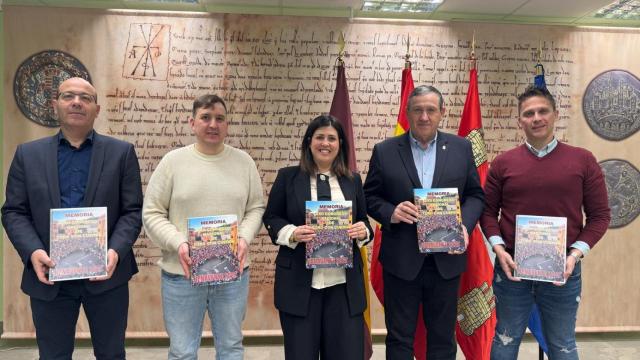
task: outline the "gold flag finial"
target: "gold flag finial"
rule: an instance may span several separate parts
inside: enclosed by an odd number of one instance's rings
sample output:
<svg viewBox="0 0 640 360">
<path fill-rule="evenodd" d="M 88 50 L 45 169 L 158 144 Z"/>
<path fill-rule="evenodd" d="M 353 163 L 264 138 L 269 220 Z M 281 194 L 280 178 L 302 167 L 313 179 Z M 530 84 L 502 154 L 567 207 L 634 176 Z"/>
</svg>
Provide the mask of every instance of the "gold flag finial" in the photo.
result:
<svg viewBox="0 0 640 360">
<path fill-rule="evenodd" d="M 338 62 L 342 64 L 344 63 L 343 59 L 345 46 L 346 44 L 343 32 L 341 31 L 340 30 L 340 35 L 338 41 Z"/>
<path fill-rule="evenodd" d="M 407 45 L 405 57 L 405 69 L 409 69 L 411 68 L 410 53 L 410 38 L 409 34 L 407 34 L 407 38 L 406 45 Z"/>
<path fill-rule="evenodd" d="M 472 57 L 475 57 L 475 31 L 474 29 L 472 37 L 471 54 Z"/>
<path fill-rule="evenodd" d="M 469 59 L 471 64 L 471 68 L 474 69 L 476 68 L 476 64 L 477 60 L 475 52 L 475 30 L 473 31 L 471 47 L 471 51 Z"/>
</svg>

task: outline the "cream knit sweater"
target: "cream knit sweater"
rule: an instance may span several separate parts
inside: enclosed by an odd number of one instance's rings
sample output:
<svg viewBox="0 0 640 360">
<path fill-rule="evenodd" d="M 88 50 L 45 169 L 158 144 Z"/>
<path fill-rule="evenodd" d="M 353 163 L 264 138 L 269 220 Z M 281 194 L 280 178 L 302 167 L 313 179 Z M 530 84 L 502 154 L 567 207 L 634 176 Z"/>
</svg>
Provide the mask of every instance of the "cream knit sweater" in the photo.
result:
<svg viewBox="0 0 640 360">
<path fill-rule="evenodd" d="M 177 258 L 178 246 L 187 241 L 187 218 L 216 215 L 236 214 L 239 222 L 238 236 L 246 240 L 247 244 L 251 243 L 261 227 L 264 208 L 263 192 L 260 178 L 254 160 L 244 151 L 225 145 L 223 151 L 216 155 L 206 155 L 198 152 L 193 144 L 169 152 L 163 157 L 150 178 L 145 194 L 143 210 L 143 222 L 147 235 L 162 251 L 162 258 L 158 263 L 163 270 L 175 274 L 184 274 Z M 251 263 L 248 254 L 245 266 Z"/>
</svg>

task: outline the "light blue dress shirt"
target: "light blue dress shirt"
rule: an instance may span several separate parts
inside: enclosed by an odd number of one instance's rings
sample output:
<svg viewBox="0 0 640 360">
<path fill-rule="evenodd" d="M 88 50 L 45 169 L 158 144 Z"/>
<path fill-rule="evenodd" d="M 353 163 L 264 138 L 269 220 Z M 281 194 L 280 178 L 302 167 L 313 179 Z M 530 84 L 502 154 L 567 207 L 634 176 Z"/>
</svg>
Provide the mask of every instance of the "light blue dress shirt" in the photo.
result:
<svg viewBox="0 0 640 360">
<path fill-rule="evenodd" d="M 436 153 L 436 149 L 437 131 L 434 139 L 429 142 L 426 148 L 423 148 L 421 143 L 415 139 L 412 133 L 410 133 L 410 143 L 414 162 L 422 188 L 431 188 L 435 169 Z"/>
</svg>

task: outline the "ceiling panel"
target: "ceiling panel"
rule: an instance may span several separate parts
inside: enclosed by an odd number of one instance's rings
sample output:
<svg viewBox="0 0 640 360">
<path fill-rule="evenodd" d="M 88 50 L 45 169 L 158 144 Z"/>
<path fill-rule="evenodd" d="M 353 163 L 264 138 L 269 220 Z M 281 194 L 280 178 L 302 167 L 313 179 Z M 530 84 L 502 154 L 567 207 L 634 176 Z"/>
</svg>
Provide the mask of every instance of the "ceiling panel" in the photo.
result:
<svg viewBox="0 0 640 360">
<path fill-rule="evenodd" d="M 200 0 L 200 4 L 223 5 L 250 5 L 263 6 L 306 7 L 315 7 L 319 8 L 340 7 L 342 8 L 351 7 L 360 9 L 362 5 L 362 0 Z"/>
<path fill-rule="evenodd" d="M 521 6 L 530 0 L 480 0 L 482 1 L 474 0 L 446 0 L 437 10 L 437 12 L 469 13 L 482 14 L 498 14 L 503 15 L 510 14 Z"/>
<path fill-rule="evenodd" d="M 569 17 L 578 18 L 589 14 L 613 2 L 612 0 L 582 0 L 578 1 L 556 0 L 530 0 L 511 15 L 524 16 L 539 16 L 562 17 Z"/>
<path fill-rule="evenodd" d="M 285 6 L 297 7 L 301 6 L 314 7 L 340 7 L 344 8 L 351 7 L 355 9 L 360 9 L 362 6 L 363 0 L 282 0 L 282 5 Z"/>
<path fill-rule="evenodd" d="M 348 18 L 426 19 L 450 21 L 464 21 L 501 22 L 535 24 L 614 26 L 640 27 L 640 19 L 612 19 L 594 18 L 593 13 L 615 1 L 611 0 L 446 0 L 431 14 L 376 12 L 361 11 L 363 0 L 200 0 L 199 4 L 180 2 L 137 0 L 0 0 L 0 7 L 14 5 L 88 8 L 119 9 L 123 8 L 174 11 L 197 11 L 222 13 L 305 16 L 318 16 Z"/>
<path fill-rule="evenodd" d="M 267 6 L 279 6 L 282 0 L 232 0 L 234 1 L 226 0 L 200 0 L 200 3 L 206 5 L 244 5 Z M 310 1 L 312 0 L 305 0 Z"/>
</svg>

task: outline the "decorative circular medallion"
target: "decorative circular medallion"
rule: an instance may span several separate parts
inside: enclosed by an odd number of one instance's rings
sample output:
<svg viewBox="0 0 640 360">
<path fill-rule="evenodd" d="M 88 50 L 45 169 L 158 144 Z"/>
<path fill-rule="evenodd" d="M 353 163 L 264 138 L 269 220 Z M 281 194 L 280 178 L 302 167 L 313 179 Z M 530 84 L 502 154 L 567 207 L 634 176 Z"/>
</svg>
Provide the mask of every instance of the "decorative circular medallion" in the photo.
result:
<svg viewBox="0 0 640 360">
<path fill-rule="evenodd" d="M 594 78 L 586 88 L 582 103 L 583 113 L 588 124 L 595 133 L 604 139 L 616 141 L 622 140 L 632 135 L 640 129 L 640 113 L 638 109 L 640 105 L 640 80 L 632 74 L 623 70 L 611 70 L 602 73 Z"/>
<path fill-rule="evenodd" d="M 19 66 L 14 78 L 14 95 L 17 106 L 27 118 L 41 125 L 49 127 L 58 127 L 59 123 L 52 109 L 51 100 L 56 99 L 59 84 L 70 77 L 81 77 L 90 82 L 90 76 L 86 68 L 79 60 L 67 53 L 55 50 L 46 50 L 33 55 L 28 58 Z"/>
<path fill-rule="evenodd" d="M 611 221 L 609 227 L 614 228 L 624 227 L 633 221 L 640 213 L 640 171 L 627 161 L 618 159 L 610 159 L 599 163 L 604 173 L 608 196 L 609 207 L 611 208 Z"/>
</svg>

